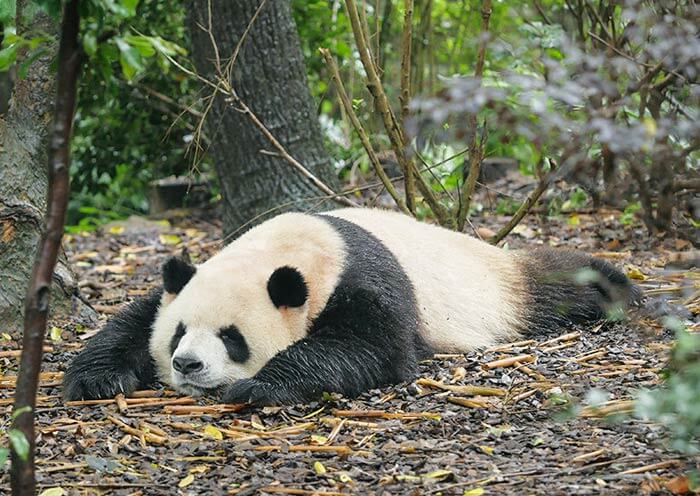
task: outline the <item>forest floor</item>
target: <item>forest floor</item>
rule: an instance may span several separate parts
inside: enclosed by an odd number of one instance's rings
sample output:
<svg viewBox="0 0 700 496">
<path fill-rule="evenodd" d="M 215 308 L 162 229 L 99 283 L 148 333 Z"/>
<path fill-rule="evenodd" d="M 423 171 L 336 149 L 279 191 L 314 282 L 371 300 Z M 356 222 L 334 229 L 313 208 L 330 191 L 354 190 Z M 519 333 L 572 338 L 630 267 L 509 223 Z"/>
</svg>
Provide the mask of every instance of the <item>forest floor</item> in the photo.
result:
<svg viewBox="0 0 700 496">
<path fill-rule="evenodd" d="M 64 403 L 60 396 L 62 375 L 69 360 L 94 332 L 66 319 L 54 319 L 49 330 L 38 402 L 38 477 L 41 490 L 60 486 L 68 494 L 237 494 L 411 494 L 459 494 L 473 496 L 484 494 L 683 494 L 684 474 L 700 466 L 700 461 L 669 451 L 662 427 L 633 417 L 633 397 L 640 388 L 657 387 L 674 338 L 651 314 L 677 311 L 697 331 L 700 302 L 686 296 L 700 286 L 698 269 L 671 269 L 668 263 L 693 249 L 688 242 L 674 238 L 651 239 L 641 225 L 622 226 L 618 210 L 602 210 L 590 213 L 563 214 L 556 217 L 529 215 L 506 240 L 513 248 L 540 243 L 578 248 L 610 260 L 631 275 L 646 291 L 649 303 L 628 322 L 566 329 L 559 335 L 531 339 L 465 355 L 439 355 L 422 363 L 419 376 L 413 382 L 366 393 L 353 401 L 334 396 L 313 404 L 293 407 L 252 409 L 217 404 L 215 399 L 181 397 L 165 389 L 139 392 L 131 398 Z M 187 214 L 160 221 L 137 219 L 112 225 L 99 232 L 70 236 L 65 249 L 80 278 L 82 292 L 104 321 L 128 300 L 143 294 L 159 282 L 158 268 L 167 256 L 186 249 L 195 262 L 205 260 L 220 248 L 219 222 Z M 9 419 L 20 345 L 17 336 L 5 334 L 0 359 L 0 418 Z M 473 220 L 481 229 L 496 229 L 506 218 L 486 215 Z M 8 473 L 0 471 L 0 493 L 9 493 Z"/>
</svg>

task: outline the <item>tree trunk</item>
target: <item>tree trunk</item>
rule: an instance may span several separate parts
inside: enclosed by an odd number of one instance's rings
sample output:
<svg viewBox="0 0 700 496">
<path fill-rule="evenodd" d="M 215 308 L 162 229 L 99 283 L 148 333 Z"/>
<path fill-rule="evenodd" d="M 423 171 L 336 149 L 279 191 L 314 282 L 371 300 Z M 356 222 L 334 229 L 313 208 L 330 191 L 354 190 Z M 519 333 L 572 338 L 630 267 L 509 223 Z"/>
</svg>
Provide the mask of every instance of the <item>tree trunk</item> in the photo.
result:
<svg viewBox="0 0 700 496">
<path fill-rule="evenodd" d="M 325 149 L 313 101 L 309 91 L 300 43 L 288 1 L 268 0 L 261 10 L 243 43 L 231 76 L 231 82 L 242 101 L 247 104 L 290 154 L 321 180 L 336 191 L 338 182 Z M 218 173 L 223 200 L 224 233 L 229 235 L 254 217 L 256 223 L 285 210 L 320 209 L 319 200 L 310 198 L 322 196 L 321 192 L 299 174 L 281 157 L 260 152 L 273 150 L 272 146 L 246 116 L 239 113 L 220 96 L 216 100 L 207 119 L 207 133 L 212 142 L 209 152 Z M 211 37 L 215 40 L 222 66 L 226 64 L 260 4 L 261 0 L 194 0 L 189 24 L 193 55 L 198 72 L 209 80 L 216 80 L 215 55 Z M 211 21 L 212 37 L 201 27 L 207 27 Z M 277 207 L 283 207 L 270 213 L 266 212 Z M 211 4 L 211 20 L 207 13 Z"/>
<path fill-rule="evenodd" d="M 53 47 L 47 54 L 32 63 L 26 78 L 15 81 L 8 111 L 0 120 L 0 319 L 4 330 L 16 331 L 22 328 L 24 302 L 38 244 L 42 231 L 48 185 L 47 169 L 48 129 L 53 111 L 53 99 L 55 91 L 55 77 L 50 67 L 57 47 Z M 78 312 L 89 318 L 94 314 L 78 298 L 77 284 L 63 258 L 56 267 L 51 297 L 53 313 Z M 33 21 L 33 29 L 55 32 L 56 28 L 48 16 L 38 12 Z M 18 15 L 22 2 L 18 2 Z"/>
</svg>

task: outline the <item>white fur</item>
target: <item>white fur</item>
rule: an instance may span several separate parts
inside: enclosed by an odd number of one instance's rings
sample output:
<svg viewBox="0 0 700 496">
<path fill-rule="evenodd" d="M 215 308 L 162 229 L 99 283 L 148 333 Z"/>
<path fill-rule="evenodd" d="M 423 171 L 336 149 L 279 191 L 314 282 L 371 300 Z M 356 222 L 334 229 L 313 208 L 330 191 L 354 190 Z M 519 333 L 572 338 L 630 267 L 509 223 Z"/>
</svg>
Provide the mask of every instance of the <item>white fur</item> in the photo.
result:
<svg viewBox="0 0 700 496">
<path fill-rule="evenodd" d="M 251 377 L 278 352 L 304 337 L 311 322 L 324 308 L 338 282 L 345 258 L 344 246 L 340 237 L 323 219 L 299 213 L 290 213 L 278 216 L 252 229 L 199 267 L 191 280 L 176 297 L 165 295 L 153 328 L 150 348 L 160 379 L 184 391 L 189 386 L 208 388 L 224 385 L 242 378 Z M 275 308 L 267 292 L 267 282 L 273 271 L 282 266 L 293 266 L 303 274 L 309 290 L 309 300 L 300 308 Z M 170 342 L 179 322 L 186 326 L 187 330 L 173 356 L 189 354 L 204 362 L 205 370 L 185 383 L 181 375 L 171 367 Z M 233 324 L 242 332 L 251 352 L 250 359 L 241 364 L 230 360 L 218 335 L 218 330 Z"/>
</svg>

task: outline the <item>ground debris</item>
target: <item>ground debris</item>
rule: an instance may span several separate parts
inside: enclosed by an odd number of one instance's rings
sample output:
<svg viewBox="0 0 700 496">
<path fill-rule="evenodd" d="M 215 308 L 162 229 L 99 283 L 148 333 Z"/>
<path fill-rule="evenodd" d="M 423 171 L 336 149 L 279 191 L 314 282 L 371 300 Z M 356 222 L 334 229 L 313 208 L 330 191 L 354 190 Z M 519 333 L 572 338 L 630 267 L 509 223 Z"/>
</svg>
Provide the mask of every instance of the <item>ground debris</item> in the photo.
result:
<svg viewBox="0 0 700 496">
<path fill-rule="evenodd" d="M 219 405 L 214 398 L 180 397 L 165 388 L 107 400 L 62 403 L 60 385 L 67 361 L 84 345 L 84 337 L 93 332 L 68 322 L 52 322 L 58 329 L 47 342 L 37 410 L 38 477 L 41 490 L 57 487 L 69 494 L 157 495 L 252 494 L 330 495 L 351 494 L 639 494 L 685 494 L 688 470 L 698 466 L 698 461 L 669 452 L 660 427 L 627 416 L 635 390 L 658 385 L 674 337 L 651 314 L 642 312 L 630 322 L 563 330 L 561 335 L 539 336 L 467 354 L 442 354 L 421 363 L 419 376 L 413 382 L 367 393 L 352 401 L 334 395 L 311 405 L 250 410 L 240 405 Z M 72 236 L 67 245 L 68 256 L 77 268 L 85 296 L 107 318 L 127 300 L 145 293 L 159 282 L 159 265 L 170 255 L 186 251 L 195 262 L 204 261 L 219 248 L 217 225 L 193 217 L 177 228 L 166 224 Z M 546 229 L 533 217 L 528 228 L 545 244 L 574 245 L 605 257 L 627 270 L 632 260 L 649 298 L 661 298 L 652 312 L 680 315 L 691 330 L 698 330 L 700 273 L 696 269 L 670 270 L 665 267 L 678 251 L 670 239 L 666 252 L 636 232 L 618 233 L 620 251 L 609 251 L 605 242 L 584 233 L 614 226 L 614 215 L 599 219 L 582 215 L 576 228 L 548 219 Z M 0 357 L 0 411 L 9 418 L 19 358 L 19 336 L 4 335 Z M 516 234 L 506 240 L 515 248 L 534 242 Z M 0 493 L 9 494 L 8 474 L 0 474 Z M 587 404 L 591 391 L 605 392 L 603 401 Z"/>
</svg>

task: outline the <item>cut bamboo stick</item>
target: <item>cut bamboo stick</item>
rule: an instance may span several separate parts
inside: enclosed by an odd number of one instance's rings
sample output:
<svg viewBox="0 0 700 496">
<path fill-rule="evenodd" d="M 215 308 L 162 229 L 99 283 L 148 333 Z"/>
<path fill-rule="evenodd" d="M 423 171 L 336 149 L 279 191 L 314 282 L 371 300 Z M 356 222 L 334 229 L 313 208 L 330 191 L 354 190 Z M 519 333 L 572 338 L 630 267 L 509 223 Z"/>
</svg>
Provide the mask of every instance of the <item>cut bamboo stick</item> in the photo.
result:
<svg viewBox="0 0 700 496">
<path fill-rule="evenodd" d="M 524 363 L 531 363 L 535 361 L 535 357 L 532 355 L 519 355 L 502 359 L 496 360 L 483 364 L 483 367 L 489 370 L 496 368 L 508 367 L 513 366 L 517 363 L 523 364 Z"/>
<path fill-rule="evenodd" d="M 453 385 L 445 384 L 441 382 L 426 378 L 421 378 L 416 381 L 417 385 L 424 386 L 444 390 L 464 395 L 483 396 L 502 396 L 506 393 L 504 389 L 469 385 Z"/>
</svg>

